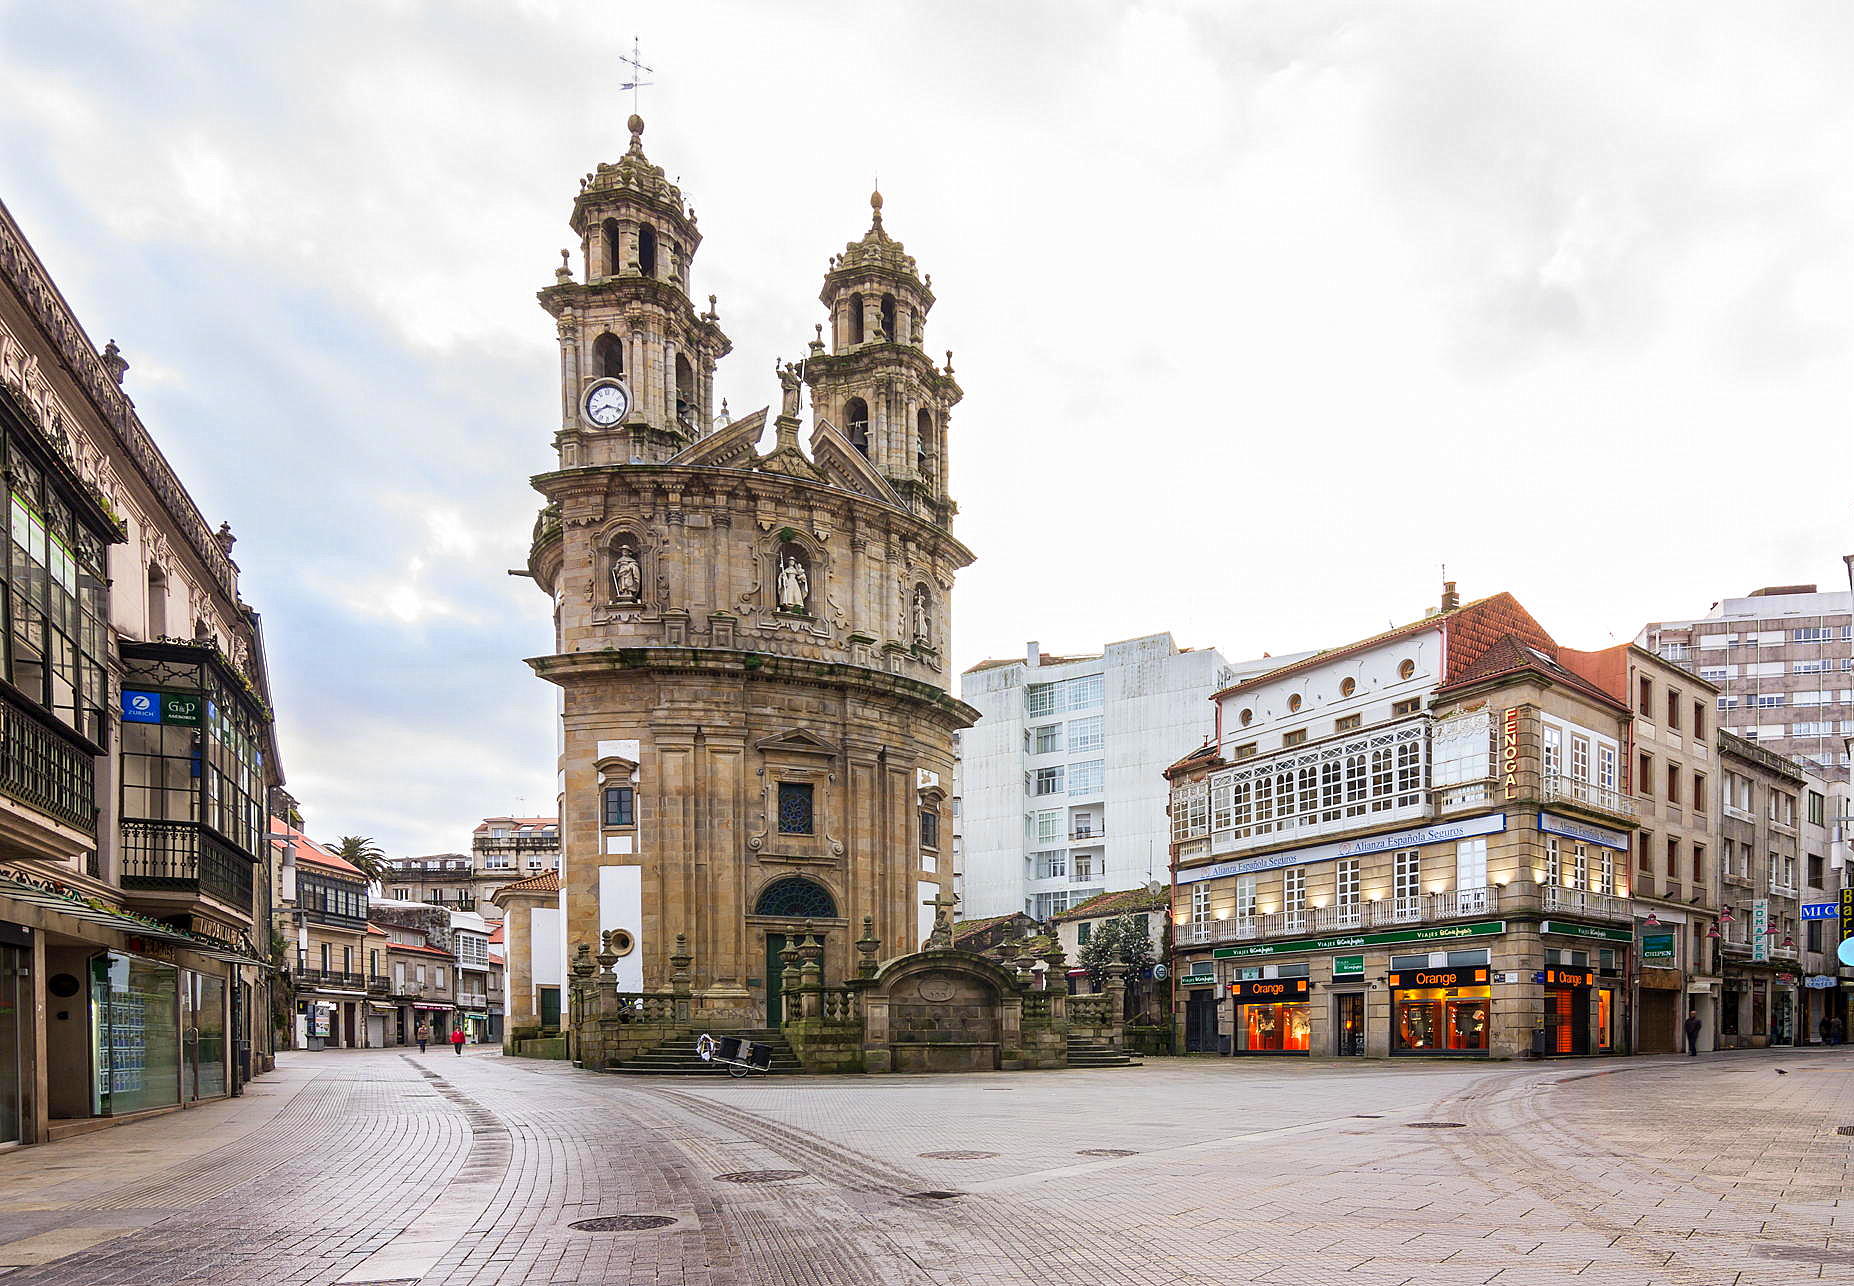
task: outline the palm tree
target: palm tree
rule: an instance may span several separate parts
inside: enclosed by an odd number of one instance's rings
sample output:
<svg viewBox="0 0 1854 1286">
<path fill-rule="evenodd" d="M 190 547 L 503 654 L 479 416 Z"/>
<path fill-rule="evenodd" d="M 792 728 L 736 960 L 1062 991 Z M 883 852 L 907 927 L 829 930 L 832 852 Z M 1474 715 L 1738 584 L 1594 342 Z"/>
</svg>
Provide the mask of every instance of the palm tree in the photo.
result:
<svg viewBox="0 0 1854 1286">
<path fill-rule="evenodd" d="M 381 882 L 388 871 L 386 854 L 370 837 L 351 836 L 341 836 L 330 851 L 356 868 L 371 882 Z"/>
</svg>

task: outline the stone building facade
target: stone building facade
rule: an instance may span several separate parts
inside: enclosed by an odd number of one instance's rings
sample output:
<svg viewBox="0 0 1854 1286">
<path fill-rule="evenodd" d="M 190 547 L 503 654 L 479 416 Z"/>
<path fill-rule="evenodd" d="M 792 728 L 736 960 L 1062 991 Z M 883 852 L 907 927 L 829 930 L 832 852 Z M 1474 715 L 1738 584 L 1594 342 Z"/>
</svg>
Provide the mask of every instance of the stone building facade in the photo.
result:
<svg viewBox="0 0 1854 1286">
<path fill-rule="evenodd" d="M 1800 1036 L 1803 933 L 1800 916 L 1805 860 L 1801 839 L 1808 776 L 1788 755 L 1720 730 L 1716 749 L 1722 774 L 1720 833 L 1723 889 L 1723 974 L 1719 1018 L 1719 1043 L 1724 1049 L 1796 1044 Z"/>
<path fill-rule="evenodd" d="M 0 1147 L 42 1142 L 231 1094 L 271 1065 L 278 994 L 271 929 L 275 883 L 265 820 L 270 790 L 281 786 L 259 615 L 242 598 L 230 527 L 209 525 L 135 408 L 117 345 L 95 345 L 12 215 L 0 205 L 0 471 L 5 472 L 9 539 L 0 542 L 0 590 L 7 604 L 0 682 Z"/>
<path fill-rule="evenodd" d="M 854 927 L 869 916 L 880 939 L 905 952 L 925 938 L 928 899 L 947 891 L 952 871 L 936 852 L 953 773 L 952 736 L 974 713 L 949 693 L 947 653 L 953 575 L 973 557 L 949 531 L 954 507 L 946 491 L 946 425 L 959 385 L 923 351 L 930 285 L 883 227 L 878 196 L 870 231 L 831 260 L 822 293 L 831 318 L 799 365 L 785 365 L 772 450 L 758 450 L 771 408 L 714 427 L 713 368 L 729 347 L 710 297 L 705 311 L 690 302 L 689 272 L 701 235 L 679 189 L 643 154 L 643 121 L 633 116 L 628 153 L 585 178 L 571 214 L 584 282 L 564 263 L 539 300 L 556 321 L 562 362 L 558 468 L 534 480 L 545 498 L 528 570 L 554 604 L 556 651 L 529 664 L 561 690 L 560 812 L 566 944 L 610 945 L 621 992 L 667 988 L 678 934 L 696 962 L 693 994 L 702 1023 L 757 1025 L 780 1017 L 780 951 L 808 919 L 822 942 L 826 978 L 848 976 Z M 809 384 L 816 414 L 803 450 L 799 401 Z M 511 1011 L 523 1004 L 511 965 Z"/>
<path fill-rule="evenodd" d="M 1633 940 L 1627 868 L 1637 811 L 1622 774 L 1629 707 L 1566 665 L 1553 638 L 1507 593 L 1461 606 L 1448 585 L 1441 608 L 1416 622 L 1237 683 L 1216 696 L 1217 740 L 1171 767 L 1177 1032 L 1186 1048 L 1234 1054 L 1475 1057 L 1608 1052 L 1627 1042 L 1624 1012 Z"/>
</svg>

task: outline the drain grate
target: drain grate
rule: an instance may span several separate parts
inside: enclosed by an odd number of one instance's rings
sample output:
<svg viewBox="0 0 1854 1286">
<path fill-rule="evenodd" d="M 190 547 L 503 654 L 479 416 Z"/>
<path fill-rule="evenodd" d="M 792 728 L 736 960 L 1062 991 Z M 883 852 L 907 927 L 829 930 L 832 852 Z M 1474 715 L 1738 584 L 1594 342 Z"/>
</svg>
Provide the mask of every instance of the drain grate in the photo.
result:
<svg viewBox="0 0 1854 1286">
<path fill-rule="evenodd" d="M 1854 1125 L 1844 1125 L 1837 1127 L 1836 1134 L 1843 1136 L 1854 1136 Z"/>
<path fill-rule="evenodd" d="M 904 1194 L 907 1198 L 914 1199 L 947 1200 L 960 1197 L 966 1194 L 957 1191 L 939 1190 L 926 1191 L 908 1194 Z"/>
<path fill-rule="evenodd" d="M 1354 1114 L 1354 1119 L 1383 1119 L 1381 1114 Z"/>
<path fill-rule="evenodd" d="M 1103 1157 L 1121 1157 L 1137 1155 L 1137 1150 L 1110 1148 L 1079 1149 L 1076 1155 Z"/>
<path fill-rule="evenodd" d="M 678 1222 L 674 1217 L 659 1215 L 621 1215 L 591 1218 L 572 1222 L 569 1226 L 576 1230 L 594 1232 L 610 1232 L 643 1230 L 667 1227 Z"/>
<path fill-rule="evenodd" d="M 1407 1123 L 1406 1128 L 1433 1129 L 1444 1129 L 1465 1128 L 1465 1123 L 1428 1121 L 1422 1122 Z"/>
<path fill-rule="evenodd" d="M 966 1160 L 988 1159 L 998 1157 L 1000 1153 L 993 1151 L 971 1150 L 947 1150 L 922 1153 L 917 1155 L 925 1159 Z"/>
<path fill-rule="evenodd" d="M 719 1181 L 743 1184 L 753 1184 L 777 1182 L 804 1177 L 806 1172 L 798 1170 L 754 1170 L 728 1173 L 717 1176 Z"/>
</svg>

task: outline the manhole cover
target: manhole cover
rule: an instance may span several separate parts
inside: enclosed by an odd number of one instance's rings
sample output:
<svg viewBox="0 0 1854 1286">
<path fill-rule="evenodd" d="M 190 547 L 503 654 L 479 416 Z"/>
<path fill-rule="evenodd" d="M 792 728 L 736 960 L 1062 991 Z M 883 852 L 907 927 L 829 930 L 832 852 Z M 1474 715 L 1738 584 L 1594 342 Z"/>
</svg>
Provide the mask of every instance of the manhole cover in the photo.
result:
<svg viewBox="0 0 1854 1286">
<path fill-rule="evenodd" d="M 1136 1150 L 1110 1148 L 1078 1149 L 1077 1155 L 1104 1157 L 1120 1157 L 1138 1155 Z"/>
<path fill-rule="evenodd" d="M 1465 1123 L 1447 1122 L 1421 1122 L 1407 1123 L 1407 1128 L 1434 1129 L 1442 1129 L 1465 1128 Z"/>
<path fill-rule="evenodd" d="M 1354 1114 L 1354 1119 L 1383 1119 L 1381 1114 Z"/>
<path fill-rule="evenodd" d="M 921 1158 L 928 1159 L 963 1160 L 973 1160 L 994 1158 L 1000 1155 L 999 1152 L 974 1150 L 947 1150 L 918 1154 Z"/>
<path fill-rule="evenodd" d="M 946 1200 L 966 1195 L 960 1192 L 941 1190 L 930 1190 L 904 1195 L 909 1198 L 916 1199 Z"/>
<path fill-rule="evenodd" d="M 1837 1134 L 1844 1136 L 1854 1136 L 1854 1125 L 1844 1125 L 1837 1128 Z"/>
<path fill-rule="evenodd" d="M 721 1181 L 746 1184 L 771 1183 L 803 1177 L 805 1172 L 797 1170 L 756 1170 L 723 1174 L 716 1177 Z"/>
<path fill-rule="evenodd" d="M 674 1217 L 658 1215 L 621 1215 L 592 1218 L 573 1222 L 568 1226 L 577 1230 L 595 1232 L 609 1232 L 653 1229 L 671 1226 L 677 1222 Z"/>
</svg>

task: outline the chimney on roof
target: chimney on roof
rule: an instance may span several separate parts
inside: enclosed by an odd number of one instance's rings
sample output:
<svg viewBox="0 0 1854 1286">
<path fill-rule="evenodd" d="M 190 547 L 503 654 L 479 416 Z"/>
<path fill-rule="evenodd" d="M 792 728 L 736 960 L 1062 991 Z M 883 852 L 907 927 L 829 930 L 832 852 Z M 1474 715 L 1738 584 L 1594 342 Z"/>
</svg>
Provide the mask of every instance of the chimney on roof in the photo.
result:
<svg viewBox="0 0 1854 1286">
<path fill-rule="evenodd" d="M 1440 607 L 1440 612 L 1449 612 L 1460 607 L 1460 597 L 1454 581 L 1444 581 L 1443 586 Z"/>
<path fill-rule="evenodd" d="M 1026 645 L 1026 664 L 1033 668 L 1038 666 L 1040 658 L 1040 644 L 1036 641 L 1029 641 Z"/>
</svg>

